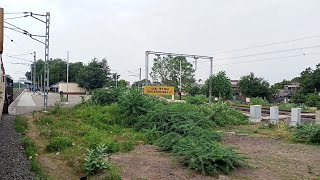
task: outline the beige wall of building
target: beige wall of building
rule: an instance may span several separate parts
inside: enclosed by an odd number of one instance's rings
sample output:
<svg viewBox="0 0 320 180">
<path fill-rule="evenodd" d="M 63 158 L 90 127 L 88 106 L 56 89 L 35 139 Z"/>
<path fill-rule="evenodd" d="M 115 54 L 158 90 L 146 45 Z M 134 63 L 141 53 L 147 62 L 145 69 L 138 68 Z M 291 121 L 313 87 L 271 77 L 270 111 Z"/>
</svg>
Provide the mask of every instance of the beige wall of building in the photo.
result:
<svg viewBox="0 0 320 180">
<path fill-rule="evenodd" d="M 69 94 L 83 94 L 87 91 L 85 90 L 87 89 L 79 87 L 78 83 L 70 82 L 68 84 L 68 90 Z M 60 82 L 58 86 L 58 92 L 63 91 L 64 94 L 67 94 L 67 83 L 65 82 Z"/>
</svg>

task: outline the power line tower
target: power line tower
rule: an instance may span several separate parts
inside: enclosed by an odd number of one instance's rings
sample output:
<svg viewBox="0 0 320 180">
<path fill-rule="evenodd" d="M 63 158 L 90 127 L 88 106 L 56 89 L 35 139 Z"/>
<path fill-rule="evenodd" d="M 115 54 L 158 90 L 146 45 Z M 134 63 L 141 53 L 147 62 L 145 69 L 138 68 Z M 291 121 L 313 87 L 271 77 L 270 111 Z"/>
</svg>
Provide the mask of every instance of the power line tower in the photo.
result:
<svg viewBox="0 0 320 180">
<path fill-rule="evenodd" d="M 48 99 L 49 81 L 49 64 L 48 66 L 49 58 L 49 34 L 50 18 L 50 14 L 51 13 L 47 12 L 45 18 L 46 16 L 46 22 L 45 20 L 46 26 L 45 43 L 45 67 L 44 83 L 46 86 L 45 90 L 44 91 L 44 111 L 47 111 L 48 107 Z"/>
</svg>

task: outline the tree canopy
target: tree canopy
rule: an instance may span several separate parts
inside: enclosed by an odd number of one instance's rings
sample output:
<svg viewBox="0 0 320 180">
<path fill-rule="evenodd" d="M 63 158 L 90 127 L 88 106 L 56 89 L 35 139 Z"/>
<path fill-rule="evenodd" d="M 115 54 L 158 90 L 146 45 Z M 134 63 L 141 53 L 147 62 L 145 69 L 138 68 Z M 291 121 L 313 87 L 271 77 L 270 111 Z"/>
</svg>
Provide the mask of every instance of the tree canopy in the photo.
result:
<svg viewBox="0 0 320 180">
<path fill-rule="evenodd" d="M 230 79 L 227 77 L 225 72 L 223 71 L 221 71 L 216 74 L 211 76 L 210 78 L 205 81 L 205 84 L 202 89 L 203 89 L 203 93 L 207 95 L 208 97 L 209 93 L 209 86 L 210 80 L 212 83 L 212 95 L 218 97 L 219 97 L 219 99 L 223 98 L 224 99 L 230 99 L 232 96 L 233 91 Z"/>
<path fill-rule="evenodd" d="M 240 81 L 239 82 L 239 89 L 242 94 L 248 97 L 255 97 L 270 98 L 271 92 L 270 94 L 269 84 L 267 81 L 262 78 L 258 77 L 255 77 L 254 73 L 250 73 L 250 75 L 245 76 L 241 77 Z"/>
<path fill-rule="evenodd" d="M 179 85 L 180 69 L 180 62 L 181 60 L 181 64 L 182 76 L 181 74 L 182 87 L 183 89 L 188 86 L 194 83 L 195 82 L 194 75 L 195 70 L 193 69 L 193 65 L 189 62 L 187 61 L 185 57 L 177 57 L 165 56 L 167 57 L 158 58 L 154 59 L 152 70 L 151 74 L 150 74 L 154 82 L 158 82 L 163 85 L 169 85 L 173 86 L 177 89 Z"/>
</svg>

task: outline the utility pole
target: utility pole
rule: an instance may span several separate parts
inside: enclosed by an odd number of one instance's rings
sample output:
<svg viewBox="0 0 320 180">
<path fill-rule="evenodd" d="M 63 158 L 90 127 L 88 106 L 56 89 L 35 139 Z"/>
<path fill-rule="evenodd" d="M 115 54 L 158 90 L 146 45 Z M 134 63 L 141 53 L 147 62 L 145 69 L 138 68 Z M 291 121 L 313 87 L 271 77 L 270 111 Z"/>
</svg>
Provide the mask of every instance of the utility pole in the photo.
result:
<svg viewBox="0 0 320 180">
<path fill-rule="evenodd" d="M 139 68 L 139 88 L 142 88 L 141 75 L 141 68 Z"/>
<path fill-rule="evenodd" d="M 69 76 L 69 51 L 67 51 L 67 93 L 66 104 L 68 104 L 68 97 L 69 91 L 68 90 Z"/>
<path fill-rule="evenodd" d="M 34 52 L 34 59 L 33 72 L 34 70 L 33 77 L 33 95 L 35 95 L 35 91 L 36 79 L 36 52 Z"/>
<path fill-rule="evenodd" d="M 45 43 L 45 67 L 44 86 L 45 84 L 46 88 L 44 88 L 44 111 L 46 112 L 48 109 L 48 99 L 49 81 L 49 63 L 48 65 L 49 59 L 49 34 L 50 18 L 50 14 L 48 11 L 45 16 L 46 17 L 46 21 L 45 22 L 46 26 Z"/>
<path fill-rule="evenodd" d="M 149 53 L 147 50 L 145 53 L 145 85 L 148 86 L 148 63 L 149 65 L 148 61 L 148 57 Z"/>
<path fill-rule="evenodd" d="M 43 80 L 42 75 L 41 73 L 40 78 L 40 91 L 42 94 L 43 90 L 43 83 L 42 78 Z"/>
<path fill-rule="evenodd" d="M 182 97 L 182 93 L 181 95 L 182 91 L 182 66 L 181 62 L 182 63 L 180 58 L 180 65 L 179 76 L 180 74 L 179 79 L 179 85 L 180 83 L 179 88 L 179 95 L 181 97 L 179 97 L 181 101 Z"/>
<path fill-rule="evenodd" d="M 37 88 L 39 92 L 40 90 L 40 81 L 41 83 L 40 78 L 38 74 L 37 83 Z"/>
<path fill-rule="evenodd" d="M 118 82 L 117 71 L 115 74 L 115 85 L 117 89 L 118 84 L 117 80 Z"/>
<path fill-rule="evenodd" d="M 209 104 L 213 103 L 212 102 L 212 82 L 211 78 L 213 74 L 213 58 L 210 58 L 210 70 L 209 85 Z"/>
<path fill-rule="evenodd" d="M 30 71 L 31 75 L 30 78 L 31 84 L 31 88 L 28 89 L 32 91 L 33 91 L 33 63 L 29 66 L 31 66 L 31 73 Z"/>
</svg>

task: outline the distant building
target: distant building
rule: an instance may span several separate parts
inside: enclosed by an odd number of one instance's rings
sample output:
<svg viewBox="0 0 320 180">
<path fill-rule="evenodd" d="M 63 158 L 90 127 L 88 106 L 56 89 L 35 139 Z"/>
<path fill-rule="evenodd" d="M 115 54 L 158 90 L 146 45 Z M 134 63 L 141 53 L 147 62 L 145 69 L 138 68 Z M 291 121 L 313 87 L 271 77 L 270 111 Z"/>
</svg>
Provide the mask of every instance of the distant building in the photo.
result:
<svg viewBox="0 0 320 180">
<path fill-rule="evenodd" d="M 240 95 L 239 84 L 240 81 L 238 80 L 229 80 L 231 81 L 231 85 L 234 93 L 234 95 Z"/>
<path fill-rule="evenodd" d="M 86 93 L 86 89 L 79 86 L 79 84 L 74 82 L 70 82 L 69 81 L 68 86 L 66 82 L 59 82 L 59 83 L 52 85 L 50 89 L 55 92 L 61 92 L 61 91 L 65 94 L 84 94 Z"/>
</svg>

